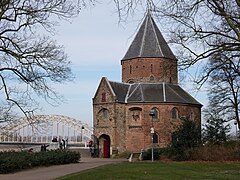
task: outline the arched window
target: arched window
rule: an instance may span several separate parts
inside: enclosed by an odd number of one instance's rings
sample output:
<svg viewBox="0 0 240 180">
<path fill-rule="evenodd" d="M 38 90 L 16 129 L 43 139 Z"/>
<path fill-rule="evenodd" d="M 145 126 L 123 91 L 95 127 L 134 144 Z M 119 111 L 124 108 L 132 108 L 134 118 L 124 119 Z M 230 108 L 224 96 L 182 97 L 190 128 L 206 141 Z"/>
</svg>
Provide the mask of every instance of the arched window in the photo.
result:
<svg viewBox="0 0 240 180">
<path fill-rule="evenodd" d="M 134 80 L 130 79 L 127 81 L 127 83 L 132 84 L 134 83 Z"/>
<path fill-rule="evenodd" d="M 191 119 L 189 120 L 194 120 L 194 113 L 192 111 L 189 116 L 191 116 L 189 118 Z"/>
<path fill-rule="evenodd" d="M 159 112 L 157 108 L 155 107 L 151 109 L 151 112 L 153 112 L 153 115 L 151 115 L 152 117 L 153 122 L 154 121 L 158 121 L 159 119 Z"/>
<path fill-rule="evenodd" d="M 157 132 L 156 134 L 155 132 L 152 136 L 152 143 L 157 144 L 158 144 L 159 140 Z"/>
<path fill-rule="evenodd" d="M 102 111 L 103 111 L 103 118 L 106 119 L 108 118 L 109 114 L 108 110 L 104 108 Z"/>
<path fill-rule="evenodd" d="M 110 118 L 110 114 L 108 109 L 104 108 L 102 108 L 97 114 L 96 119 L 97 117 L 97 125 L 107 125 L 109 122 Z"/>
<path fill-rule="evenodd" d="M 172 119 L 176 120 L 177 118 L 178 120 L 178 112 L 177 108 L 174 107 L 171 112 L 171 115 Z"/>
<path fill-rule="evenodd" d="M 108 109 L 104 108 L 103 108 L 99 111 L 98 116 L 100 119 L 108 119 L 109 117 L 109 113 Z"/>
</svg>

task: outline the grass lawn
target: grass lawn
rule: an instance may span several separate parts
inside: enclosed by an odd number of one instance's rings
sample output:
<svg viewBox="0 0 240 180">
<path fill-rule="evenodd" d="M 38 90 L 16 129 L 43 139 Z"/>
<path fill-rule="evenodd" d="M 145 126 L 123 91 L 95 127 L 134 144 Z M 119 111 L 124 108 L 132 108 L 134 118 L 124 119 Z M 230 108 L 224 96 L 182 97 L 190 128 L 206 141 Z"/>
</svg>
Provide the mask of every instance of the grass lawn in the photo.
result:
<svg viewBox="0 0 240 180">
<path fill-rule="evenodd" d="M 115 164 L 103 166 L 96 168 L 88 170 L 82 171 L 78 173 L 62 177 L 61 179 L 72 180 L 81 179 L 85 180 L 92 179 L 102 179 L 106 180 L 123 179 L 125 180 L 130 179 L 164 179 L 168 180 L 179 179 L 218 179 L 216 180 L 225 179 L 233 180 L 236 179 L 240 179 L 240 163 L 234 163 L 222 162 L 215 163 L 209 162 L 210 163 L 204 162 L 144 162 L 136 162 L 132 163 L 124 162 L 126 163 Z"/>
</svg>

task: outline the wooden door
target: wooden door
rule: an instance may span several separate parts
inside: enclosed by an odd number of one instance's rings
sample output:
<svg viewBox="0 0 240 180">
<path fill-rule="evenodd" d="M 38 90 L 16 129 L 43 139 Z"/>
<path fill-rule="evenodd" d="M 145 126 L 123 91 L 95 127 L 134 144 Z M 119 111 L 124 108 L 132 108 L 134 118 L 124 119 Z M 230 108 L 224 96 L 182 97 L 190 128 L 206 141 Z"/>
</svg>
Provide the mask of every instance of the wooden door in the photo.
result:
<svg viewBox="0 0 240 180">
<path fill-rule="evenodd" d="M 103 147 L 104 158 L 109 158 L 109 144 L 108 140 L 105 139 L 104 142 L 104 149 Z"/>
</svg>

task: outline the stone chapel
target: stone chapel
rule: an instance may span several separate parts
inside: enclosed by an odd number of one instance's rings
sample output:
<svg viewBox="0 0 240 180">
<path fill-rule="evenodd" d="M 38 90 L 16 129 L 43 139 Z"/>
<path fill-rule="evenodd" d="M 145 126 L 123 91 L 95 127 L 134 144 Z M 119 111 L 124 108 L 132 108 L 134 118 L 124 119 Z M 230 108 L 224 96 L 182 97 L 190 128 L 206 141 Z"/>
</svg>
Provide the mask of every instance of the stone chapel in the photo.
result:
<svg viewBox="0 0 240 180">
<path fill-rule="evenodd" d="M 147 13 L 132 43 L 121 61 L 122 71 L 122 82 L 117 82 L 109 80 L 105 77 L 102 78 L 93 99 L 93 119 L 94 137 L 98 139 L 99 156 L 107 158 L 112 155 L 126 151 L 131 152 L 139 152 L 143 149 L 147 149 L 152 147 L 153 144 L 156 147 L 165 147 L 171 145 L 172 134 L 181 122 L 182 117 L 188 118 L 197 123 L 200 128 L 201 124 L 201 109 L 202 105 L 178 85 L 178 67 L 176 58 L 160 32 L 150 13 Z"/>
</svg>

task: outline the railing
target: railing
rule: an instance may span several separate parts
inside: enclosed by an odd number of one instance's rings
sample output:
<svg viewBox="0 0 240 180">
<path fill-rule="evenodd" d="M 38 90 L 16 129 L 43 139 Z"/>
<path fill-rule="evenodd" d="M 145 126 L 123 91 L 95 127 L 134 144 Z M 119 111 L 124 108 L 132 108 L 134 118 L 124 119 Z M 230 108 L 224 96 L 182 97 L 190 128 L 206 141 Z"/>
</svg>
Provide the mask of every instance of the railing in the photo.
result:
<svg viewBox="0 0 240 180">
<path fill-rule="evenodd" d="M 92 129 L 85 122 L 85 124 L 75 119 L 60 115 L 37 115 L 29 121 L 29 119 L 23 118 L 19 120 L 6 125 L 0 129 L 0 142 L 8 142 L 15 143 L 13 142 L 30 143 L 51 143 L 55 139 L 58 141 L 68 141 L 68 143 L 74 144 L 83 143 L 87 143 L 91 138 L 92 133 Z"/>
</svg>

